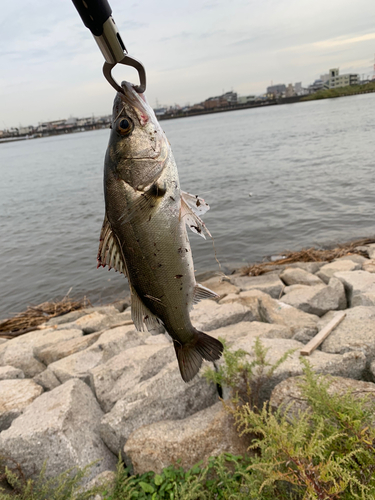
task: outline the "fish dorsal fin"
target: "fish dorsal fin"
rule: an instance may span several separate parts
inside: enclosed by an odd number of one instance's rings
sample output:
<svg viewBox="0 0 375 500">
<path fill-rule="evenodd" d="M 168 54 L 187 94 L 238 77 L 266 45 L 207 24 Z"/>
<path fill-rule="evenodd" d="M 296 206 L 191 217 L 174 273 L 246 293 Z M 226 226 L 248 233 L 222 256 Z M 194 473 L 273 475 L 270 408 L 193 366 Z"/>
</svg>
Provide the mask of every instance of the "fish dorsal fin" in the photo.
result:
<svg viewBox="0 0 375 500">
<path fill-rule="evenodd" d="M 138 331 L 144 331 L 146 330 L 150 333 L 154 335 L 165 332 L 162 321 L 158 318 L 146 307 L 133 287 L 131 287 L 131 316 L 135 326 Z"/>
<path fill-rule="evenodd" d="M 192 208 L 191 198 L 187 197 L 187 193 L 181 192 L 181 218 L 190 229 L 195 233 L 201 235 L 205 239 L 205 233 L 211 237 L 210 231 L 206 228 L 205 224 L 196 212 L 196 209 L 200 207 Z M 205 210 L 207 212 L 208 208 Z M 204 213 L 203 211 L 199 213 Z M 206 204 L 207 207 L 209 206 Z M 205 201 L 201 199 L 204 202 Z"/>
<path fill-rule="evenodd" d="M 188 206 L 196 215 L 201 216 L 207 212 L 210 208 L 210 206 L 205 202 L 203 198 L 202 198 L 197 195 L 193 195 L 189 193 L 182 191 L 181 190 L 181 195 L 185 202 Z"/>
<path fill-rule="evenodd" d="M 113 233 L 111 226 L 106 215 L 104 219 L 103 225 L 101 230 L 99 248 L 97 258 L 97 267 L 106 267 L 108 264 L 109 270 L 113 268 L 117 271 L 124 274 L 126 277 L 126 267 L 120 246 L 116 237 Z"/>
<path fill-rule="evenodd" d="M 207 288 L 200 284 L 196 284 L 195 289 L 194 287 L 193 303 L 196 304 L 201 300 L 208 299 L 216 299 L 220 298 L 220 296 L 208 288 Z"/>
</svg>

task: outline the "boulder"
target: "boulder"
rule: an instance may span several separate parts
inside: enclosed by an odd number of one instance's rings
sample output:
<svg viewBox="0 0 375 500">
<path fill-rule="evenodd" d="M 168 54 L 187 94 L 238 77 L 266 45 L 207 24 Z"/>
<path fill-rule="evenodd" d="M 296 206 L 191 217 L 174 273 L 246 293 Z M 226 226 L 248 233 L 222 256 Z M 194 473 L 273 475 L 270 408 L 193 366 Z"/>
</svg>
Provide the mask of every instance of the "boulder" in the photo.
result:
<svg viewBox="0 0 375 500">
<path fill-rule="evenodd" d="M 309 410 L 309 405 L 306 398 L 302 393 L 300 385 L 303 381 L 303 377 L 299 376 L 286 379 L 279 384 L 273 389 L 270 399 L 270 406 L 275 411 L 281 408 L 287 411 L 288 418 L 298 418 L 299 413 Z M 357 399 L 368 398 L 371 403 L 375 405 L 375 383 L 360 381 L 349 378 L 327 375 L 323 379 L 330 383 L 327 390 L 330 395 L 343 395 L 349 392 Z"/>
<path fill-rule="evenodd" d="M 318 330 L 316 325 L 319 317 L 306 313 L 287 304 L 281 301 L 273 299 L 265 295 L 260 298 L 259 307 L 259 312 L 261 321 L 268 323 L 283 325 L 290 329 L 293 336 L 297 334 L 302 334 L 312 336 L 316 334 Z"/>
<path fill-rule="evenodd" d="M 40 361 L 46 365 L 48 365 L 55 361 L 59 361 L 58 360 L 85 349 L 97 341 L 100 336 L 103 332 L 96 332 L 91 334 L 82 336 L 82 337 L 75 338 L 44 348 L 37 353 L 37 356 Z"/>
<path fill-rule="evenodd" d="M 362 270 L 367 272 L 374 273 L 375 273 L 375 259 L 366 259 L 366 260 L 362 265 Z"/>
<path fill-rule="evenodd" d="M 251 336 L 254 338 L 258 337 L 263 338 L 291 338 L 292 333 L 290 329 L 282 325 L 263 323 L 265 322 L 252 321 L 254 322 L 241 322 L 236 324 L 210 331 L 210 336 L 224 339 L 229 346 L 240 337 Z"/>
<path fill-rule="evenodd" d="M 74 329 L 79 328 L 86 334 L 102 331 L 118 326 L 131 323 L 131 311 L 128 309 L 121 313 L 113 306 L 108 306 L 105 308 L 101 308 L 83 316 L 71 323 L 66 323 L 62 325 L 58 325 L 56 329 L 63 328 L 72 328 Z"/>
<path fill-rule="evenodd" d="M 369 296 L 375 295 L 375 275 L 371 273 L 359 270 L 361 271 L 345 272 L 337 272 L 334 277 L 338 278 L 343 283 L 346 291 L 349 307 L 354 307 L 361 304 L 362 300 L 361 295 L 365 294 Z"/>
<path fill-rule="evenodd" d="M 295 285 L 286 286 L 283 291 L 283 294 L 286 295 L 289 293 L 293 292 L 297 290 L 304 290 L 306 289 L 306 285 L 299 284 L 295 284 Z"/>
<path fill-rule="evenodd" d="M 230 293 L 226 295 L 221 299 L 220 299 L 218 303 L 221 305 L 230 303 L 237 302 L 239 301 L 239 297 L 238 293 Z"/>
<path fill-rule="evenodd" d="M 318 277 L 302 269 L 298 268 L 286 268 L 280 275 L 280 279 L 287 285 L 304 285 L 308 286 L 321 285 L 323 284 L 322 280 Z"/>
<path fill-rule="evenodd" d="M 375 259 L 375 244 L 371 244 L 367 245 L 368 249 L 367 253 L 368 253 L 370 259 Z"/>
<path fill-rule="evenodd" d="M 60 382 L 54 374 L 48 367 L 44 371 L 33 377 L 34 382 L 38 384 L 43 387 L 44 390 L 47 391 L 51 390 L 60 385 Z"/>
<path fill-rule="evenodd" d="M 330 310 L 346 309 L 346 299 L 344 286 L 342 284 L 337 278 L 331 278 L 328 286 L 325 285 L 307 286 L 303 289 L 299 288 L 290 292 L 282 297 L 280 300 L 307 313 L 321 316 Z"/>
<path fill-rule="evenodd" d="M 115 328 L 102 333 L 98 340 L 88 348 L 82 351 L 78 352 L 54 362 L 49 365 L 49 369 L 52 371 L 59 381 L 63 383 L 72 378 L 79 378 L 89 384 L 89 374 L 90 370 L 107 361 L 120 352 L 129 348 L 134 347 L 143 343 L 148 334 L 144 332 L 137 332 L 132 324 Z"/>
<path fill-rule="evenodd" d="M 0 381 L 0 432 L 8 429 L 14 419 L 15 419 L 23 412 L 25 408 L 33 402 L 43 391 L 42 387 L 38 385 L 33 381 L 29 379 L 12 379 L 10 380 L 4 380 Z"/>
<path fill-rule="evenodd" d="M 19 369 L 12 366 L 7 365 L 5 366 L 1 366 L 0 369 L 0 381 L 2 380 L 15 379 L 24 379 L 25 377 L 23 371 Z"/>
<path fill-rule="evenodd" d="M 362 265 L 358 263 L 356 263 L 351 260 L 342 260 L 340 259 L 327 264 L 321 268 L 317 274 L 318 277 L 321 278 L 324 283 L 328 284 L 329 280 L 338 272 L 348 272 L 355 271 L 361 269 Z"/>
<path fill-rule="evenodd" d="M 228 295 L 228 294 L 235 293 L 235 294 L 239 293 L 240 289 L 232 284 L 226 279 L 224 280 L 222 276 L 215 276 L 203 282 L 202 285 L 210 289 L 217 294 L 222 298 Z"/>
<path fill-rule="evenodd" d="M 174 420 L 183 419 L 218 402 L 218 394 L 215 386 L 209 383 L 199 374 L 187 384 L 182 380 L 176 360 L 168 364 L 154 377 L 136 384 L 125 396 L 117 402 L 110 412 L 103 417 L 100 426 L 100 433 L 103 440 L 111 451 L 117 455 L 123 448 L 128 438 L 134 431 L 142 426 L 165 420 Z"/>
<path fill-rule="evenodd" d="M 37 359 L 35 353 L 49 346 L 74 338 L 81 337 L 83 334 L 81 330 L 73 329 L 62 330 L 50 329 L 42 329 L 33 331 L 10 340 L 0 346 L 0 366 L 10 365 L 20 369 L 24 372 L 25 376 L 31 378 L 45 370 L 46 366 Z"/>
<path fill-rule="evenodd" d="M 134 473 L 141 474 L 151 470 L 156 473 L 160 474 L 162 469 L 171 465 L 187 470 L 200 461 L 206 464 L 209 457 L 219 455 L 224 452 L 236 455 L 244 455 L 247 451 L 247 447 L 243 439 L 239 437 L 231 417 L 223 407 L 221 402 L 198 412 L 184 420 L 167 420 L 144 426 L 133 432 L 126 443 L 124 449 L 125 455 L 129 458 L 128 465 L 132 464 Z"/>
<path fill-rule="evenodd" d="M 159 344 L 143 345 L 128 349 L 113 357 L 109 361 L 90 370 L 90 384 L 102 408 L 105 413 L 109 412 L 117 401 L 123 398 L 137 384 L 154 376 L 167 364 L 173 361 L 176 357 L 174 348 L 171 344 L 167 345 L 161 343 Z"/>
<path fill-rule="evenodd" d="M 254 317 L 250 309 L 239 303 L 235 303 L 220 305 L 211 300 L 203 300 L 195 306 L 190 314 L 190 318 L 195 328 L 204 332 L 206 332 L 225 326 L 243 321 L 252 321 Z"/>
<path fill-rule="evenodd" d="M 367 263 L 369 259 L 359 254 L 349 254 L 347 255 L 334 260 L 337 261 L 350 260 L 353 262 L 362 266 L 366 261 Z"/>
<path fill-rule="evenodd" d="M 112 305 L 106 305 L 108 306 L 89 307 L 74 311 L 68 313 L 60 316 L 54 317 L 49 319 L 45 324 L 50 327 L 55 327 L 60 325 L 69 323 L 70 324 L 85 316 L 88 316 L 94 313 L 98 313 L 104 316 L 108 316 L 115 315 L 119 312 L 117 308 Z"/>
<path fill-rule="evenodd" d="M 364 353 L 369 361 L 375 357 L 375 307 L 359 306 L 346 310 L 346 316 L 342 322 L 334 329 L 322 344 L 321 349 L 327 353 L 335 353 L 342 354 L 354 351 L 360 351 Z M 322 325 L 330 320 L 331 316 L 326 314 Z"/>
<path fill-rule="evenodd" d="M 319 270 L 322 267 L 327 263 L 325 262 L 297 262 L 289 264 L 285 264 L 285 268 L 295 268 L 302 269 L 307 272 L 312 274 L 316 274 Z"/>
<path fill-rule="evenodd" d="M 21 416 L 14 420 L 10 428 L 0 433 L 0 448 L 3 454 L 10 457 L 20 463 L 26 476 L 36 477 L 46 460 L 45 478 L 54 478 L 59 474 L 75 466 L 83 467 L 98 460 L 91 470 L 90 479 L 102 471 L 115 468 L 117 460 L 104 444 L 98 435 L 97 427 L 103 414 L 89 387 L 81 381 L 77 380 L 71 380 L 49 392 L 43 394 L 27 407 Z"/>
<path fill-rule="evenodd" d="M 274 365 L 287 351 L 293 351 L 283 363 L 269 376 L 266 375 L 268 370 L 267 367 L 264 374 L 260 369 L 255 367 L 254 372 L 254 381 L 260 380 L 259 404 L 261 404 L 270 398 L 271 393 L 274 387 L 283 380 L 292 376 L 302 375 L 303 371 L 303 365 L 301 361 L 300 351 L 304 344 L 294 340 L 280 339 L 267 339 L 263 338 L 261 341 L 262 345 L 267 349 L 266 360 L 270 365 Z M 366 362 L 366 356 L 360 351 L 355 351 L 342 354 L 330 354 L 316 350 L 307 358 L 316 372 L 320 373 L 336 375 L 356 379 L 361 379 L 365 370 Z M 242 349 L 249 353 L 248 358 L 250 362 L 254 360 L 254 339 L 250 336 L 249 338 L 243 337 L 237 340 L 232 346 L 232 350 Z M 224 396 L 227 397 L 228 393 L 228 389 L 224 389 Z M 223 363 L 222 358 L 218 363 Z"/>
<path fill-rule="evenodd" d="M 262 291 L 268 294 L 274 298 L 278 298 L 283 290 L 284 284 L 279 278 L 277 274 L 268 273 L 262 275 L 253 277 L 247 276 L 243 276 L 235 277 L 231 278 L 231 283 L 240 288 L 241 291 L 254 290 L 254 289 Z"/>
</svg>

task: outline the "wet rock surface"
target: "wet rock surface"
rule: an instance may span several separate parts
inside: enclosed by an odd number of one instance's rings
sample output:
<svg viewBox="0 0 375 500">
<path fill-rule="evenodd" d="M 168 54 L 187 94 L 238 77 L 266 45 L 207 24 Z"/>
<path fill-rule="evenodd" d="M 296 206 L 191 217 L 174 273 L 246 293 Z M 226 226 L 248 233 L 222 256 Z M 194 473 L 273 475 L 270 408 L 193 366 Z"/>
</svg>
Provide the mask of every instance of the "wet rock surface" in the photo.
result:
<svg viewBox="0 0 375 500">
<path fill-rule="evenodd" d="M 118 454 L 122 453 L 125 463 L 140 472 L 176 463 L 180 458 L 184 467 L 221 451 L 237 452 L 236 434 L 232 435 L 218 399 L 218 389 L 200 374 L 187 384 L 181 380 L 172 342 L 163 334 L 153 336 L 146 332 L 137 332 L 132 322 L 127 298 L 114 305 L 89 308 L 52 319 L 38 329 L 10 340 L 0 339 L 0 453 L 8 453 L 25 466 L 26 472 L 35 473 L 47 456 L 49 477 L 75 465 L 83 466 L 96 459 L 101 460 L 93 475 L 114 469 Z M 332 375 L 339 390 L 344 390 L 348 385 L 367 384 L 375 383 L 375 246 L 366 246 L 366 252 L 372 259 L 353 254 L 329 263 L 312 262 L 277 265 L 271 273 L 255 277 L 235 275 L 223 279 L 217 276 L 207 279 L 203 284 L 220 295 L 219 299 L 202 301 L 193 308 L 190 319 L 195 327 L 225 341 L 232 350 L 243 349 L 248 353 L 247 360 L 254 361 L 254 343 L 258 338 L 267 350 L 266 361 L 272 364 L 291 349 L 287 360 L 279 366 L 263 385 L 260 396 L 261 402 L 270 399 L 276 407 L 299 396 L 293 381 L 302 373 L 300 353 L 302 347 L 333 318 L 337 310 L 345 310 L 346 317 L 308 358 L 316 372 Z M 230 394 L 229 388 L 223 388 L 225 398 Z"/>
</svg>

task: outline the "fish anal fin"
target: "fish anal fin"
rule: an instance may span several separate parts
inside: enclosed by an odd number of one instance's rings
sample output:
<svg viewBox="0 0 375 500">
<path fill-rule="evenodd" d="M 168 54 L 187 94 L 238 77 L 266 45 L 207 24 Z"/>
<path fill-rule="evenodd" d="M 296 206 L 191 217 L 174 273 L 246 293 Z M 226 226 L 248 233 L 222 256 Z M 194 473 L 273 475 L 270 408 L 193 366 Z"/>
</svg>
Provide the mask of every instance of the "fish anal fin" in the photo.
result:
<svg viewBox="0 0 375 500">
<path fill-rule="evenodd" d="M 146 307 L 133 287 L 131 287 L 131 316 L 135 326 L 138 331 L 147 331 L 152 334 L 155 335 L 160 333 L 164 333 L 164 327 L 162 321 L 158 318 Z"/>
<path fill-rule="evenodd" d="M 109 269 L 113 268 L 126 276 L 126 266 L 120 246 L 116 237 L 113 232 L 107 216 L 105 216 L 100 235 L 100 240 L 97 258 L 97 268 L 101 267 L 105 267 L 108 265 Z"/>
<path fill-rule="evenodd" d="M 181 210 L 180 215 L 182 219 L 189 228 L 195 233 L 201 235 L 205 239 L 205 233 L 207 233 L 211 238 L 211 234 L 200 217 L 196 214 L 185 200 L 183 196 L 181 196 Z"/>
<path fill-rule="evenodd" d="M 208 288 L 207 288 L 200 284 L 196 284 L 195 289 L 194 287 L 193 303 L 196 304 L 201 300 L 208 299 L 217 299 L 221 296 L 217 294 Z"/>
<path fill-rule="evenodd" d="M 220 358 L 223 351 L 223 346 L 220 341 L 204 333 L 194 329 L 194 339 L 189 343 L 182 345 L 174 340 L 174 345 L 177 358 L 181 375 L 184 381 L 188 382 L 193 379 L 201 367 L 203 359 L 210 361 L 214 361 Z"/>
</svg>

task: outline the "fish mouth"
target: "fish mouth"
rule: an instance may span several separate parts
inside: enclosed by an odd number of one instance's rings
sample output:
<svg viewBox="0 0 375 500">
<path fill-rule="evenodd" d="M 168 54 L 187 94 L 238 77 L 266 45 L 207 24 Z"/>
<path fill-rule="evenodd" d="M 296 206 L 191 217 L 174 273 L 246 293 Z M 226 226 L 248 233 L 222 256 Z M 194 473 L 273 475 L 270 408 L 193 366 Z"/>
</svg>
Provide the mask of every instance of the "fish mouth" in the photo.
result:
<svg viewBox="0 0 375 500">
<path fill-rule="evenodd" d="M 113 120 L 115 121 L 124 109 L 126 110 L 130 108 L 136 116 L 141 126 L 144 127 L 147 123 L 151 123 L 155 126 L 159 127 L 159 126 L 152 108 L 149 104 L 144 94 L 140 94 L 135 90 L 133 85 L 127 81 L 123 81 L 121 85 L 123 89 L 124 93 L 118 92 L 115 100 L 113 112 Z"/>
</svg>

